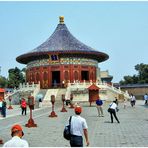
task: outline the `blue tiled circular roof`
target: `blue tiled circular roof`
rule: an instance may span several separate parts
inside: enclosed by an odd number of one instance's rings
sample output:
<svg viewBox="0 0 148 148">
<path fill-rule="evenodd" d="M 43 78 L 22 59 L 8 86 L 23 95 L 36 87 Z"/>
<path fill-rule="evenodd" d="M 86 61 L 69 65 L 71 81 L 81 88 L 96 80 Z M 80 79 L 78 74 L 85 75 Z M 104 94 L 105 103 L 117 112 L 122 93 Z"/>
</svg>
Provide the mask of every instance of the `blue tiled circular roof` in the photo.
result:
<svg viewBox="0 0 148 148">
<path fill-rule="evenodd" d="M 64 54 L 76 54 L 80 56 L 80 54 L 83 54 L 84 57 L 84 54 L 87 58 L 87 54 L 90 58 L 90 55 L 93 59 L 94 58 L 98 60 L 98 62 L 101 62 L 106 60 L 110 57 L 107 54 L 100 52 L 84 44 L 75 38 L 69 31 L 65 24 L 58 24 L 58 25 L 54 32 L 46 41 L 36 48 L 29 52 L 25 54 L 21 55 L 15 59 L 18 61 L 18 62 L 26 64 L 30 61 L 37 58 L 38 57 L 42 55 L 53 53 Z"/>
</svg>

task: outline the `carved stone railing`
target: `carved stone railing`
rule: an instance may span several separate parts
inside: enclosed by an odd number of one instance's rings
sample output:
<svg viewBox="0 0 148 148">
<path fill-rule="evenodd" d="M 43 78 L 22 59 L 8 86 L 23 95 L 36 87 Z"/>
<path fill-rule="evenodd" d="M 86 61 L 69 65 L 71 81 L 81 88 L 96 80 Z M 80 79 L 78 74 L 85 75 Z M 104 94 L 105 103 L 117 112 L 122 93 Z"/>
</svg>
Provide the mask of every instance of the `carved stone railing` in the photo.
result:
<svg viewBox="0 0 148 148">
<path fill-rule="evenodd" d="M 5 99 L 8 99 L 10 95 L 11 96 L 12 96 L 17 93 L 23 93 L 28 92 L 33 93 L 31 94 L 35 97 L 39 91 L 40 89 L 40 83 L 36 84 L 32 83 L 33 84 L 26 83 L 22 83 L 24 84 L 20 84 L 19 87 L 20 88 L 15 89 L 17 88 L 14 89 L 12 93 L 7 94 L 5 97 Z"/>
<path fill-rule="evenodd" d="M 87 88 L 93 84 L 93 83 L 92 81 L 88 82 L 85 82 L 85 81 L 82 83 L 78 82 L 80 81 L 76 81 L 73 83 L 68 83 L 68 88 L 71 90 L 68 90 L 72 92 L 70 93 L 81 94 L 88 93 L 88 91 L 86 91 Z M 113 92 L 113 93 L 122 94 L 128 99 L 129 97 L 129 95 L 127 91 L 125 91 L 125 92 L 120 89 L 120 87 L 118 88 L 114 87 L 112 83 L 112 85 L 108 85 L 110 84 L 99 82 L 101 83 L 96 82 L 95 84 L 100 88 L 100 92 L 107 92 L 109 90 Z"/>
</svg>

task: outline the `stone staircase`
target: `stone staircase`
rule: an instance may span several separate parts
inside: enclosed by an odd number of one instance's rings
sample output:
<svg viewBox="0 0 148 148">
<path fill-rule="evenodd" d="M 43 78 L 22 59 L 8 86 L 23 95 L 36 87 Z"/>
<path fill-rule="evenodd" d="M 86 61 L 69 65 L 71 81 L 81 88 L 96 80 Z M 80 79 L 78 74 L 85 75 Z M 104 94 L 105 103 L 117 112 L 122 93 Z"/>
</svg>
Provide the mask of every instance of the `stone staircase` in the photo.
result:
<svg viewBox="0 0 148 148">
<path fill-rule="evenodd" d="M 55 100 L 55 106 L 62 106 L 62 99 L 61 101 L 62 97 L 62 94 L 66 94 L 66 89 L 62 88 L 58 90 Z"/>
<path fill-rule="evenodd" d="M 56 97 L 56 101 L 61 101 L 62 95 L 62 94 L 66 94 L 66 89 L 64 88 L 60 88 L 62 89 L 59 89 Z"/>
<path fill-rule="evenodd" d="M 42 94 L 41 95 L 43 96 L 42 101 L 44 97 L 45 97 L 48 90 L 49 89 L 40 89 L 36 96 L 35 97 L 35 108 L 38 108 L 39 106 L 39 102 L 38 98 L 39 100 L 38 95 Z"/>
<path fill-rule="evenodd" d="M 40 89 L 40 90 L 36 96 L 37 98 L 37 95 L 42 94 L 43 95 L 43 99 L 44 98 L 48 90 L 49 89 Z"/>
</svg>

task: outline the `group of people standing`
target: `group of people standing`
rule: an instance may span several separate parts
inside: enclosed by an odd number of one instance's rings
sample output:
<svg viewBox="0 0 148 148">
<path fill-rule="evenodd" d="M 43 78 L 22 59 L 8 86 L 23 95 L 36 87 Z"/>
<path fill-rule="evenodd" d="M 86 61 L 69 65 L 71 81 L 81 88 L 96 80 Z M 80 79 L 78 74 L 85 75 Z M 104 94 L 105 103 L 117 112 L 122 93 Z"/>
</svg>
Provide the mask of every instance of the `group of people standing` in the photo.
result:
<svg viewBox="0 0 148 148">
<path fill-rule="evenodd" d="M 7 103 L 6 103 L 5 99 L 0 98 L 0 113 L 2 117 L 6 117 L 6 107 Z"/>
<path fill-rule="evenodd" d="M 70 127 L 71 138 L 70 139 L 70 146 L 73 147 L 82 147 L 83 145 L 83 135 L 84 135 L 86 142 L 86 146 L 89 146 L 88 130 L 87 130 L 88 128 L 86 120 L 82 117 L 81 116 L 82 111 L 82 107 L 77 104 L 74 109 L 75 115 L 72 116 L 67 119 L 72 121 L 68 122 L 71 124 Z M 11 146 L 23 146 L 28 147 L 29 145 L 27 141 L 23 140 L 21 140 L 22 136 L 24 135 L 22 127 L 19 125 L 14 125 L 11 130 L 12 134 L 12 139 L 6 143 L 5 142 L 4 147 Z M 115 100 L 109 104 L 108 112 L 110 113 L 111 123 L 113 123 L 114 118 L 116 119 L 117 123 L 121 123 L 120 122 L 116 114 L 117 111 L 118 113 L 118 100 L 116 97 Z M 104 117 L 103 110 L 103 102 L 98 96 L 98 98 L 95 103 L 96 103 L 97 110 L 98 112 L 98 117 Z M 27 104 L 25 99 L 23 97 L 21 101 L 22 115 L 25 113 L 26 116 L 26 114 Z M 136 101 L 135 95 L 131 94 L 130 100 L 132 108 L 135 105 Z M 145 100 L 145 104 L 147 104 L 148 99 L 148 95 L 147 94 L 144 96 Z M 126 102 L 124 99 L 124 109 L 126 105 Z M 39 102 L 42 102 L 40 99 Z"/>
<path fill-rule="evenodd" d="M 114 99 L 116 100 L 112 102 L 109 106 L 108 112 L 110 113 L 111 121 L 112 124 L 113 122 L 113 115 L 119 124 L 120 123 L 116 115 L 116 113 L 118 110 L 118 102 L 117 98 Z M 102 108 L 103 104 L 103 102 L 98 96 L 98 99 L 96 101 L 96 105 L 98 113 L 99 118 L 100 117 L 104 117 L 103 110 L 103 106 Z"/>
<path fill-rule="evenodd" d="M 130 100 L 132 108 L 135 104 L 136 102 L 136 98 L 132 93 L 130 97 L 131 100 Z M 144 104 L 147 105 L 148 103 L 148 94 L 146 92 L 144 96 L 143 95 L 144 102 L 145 100 Z"/>
</svg>

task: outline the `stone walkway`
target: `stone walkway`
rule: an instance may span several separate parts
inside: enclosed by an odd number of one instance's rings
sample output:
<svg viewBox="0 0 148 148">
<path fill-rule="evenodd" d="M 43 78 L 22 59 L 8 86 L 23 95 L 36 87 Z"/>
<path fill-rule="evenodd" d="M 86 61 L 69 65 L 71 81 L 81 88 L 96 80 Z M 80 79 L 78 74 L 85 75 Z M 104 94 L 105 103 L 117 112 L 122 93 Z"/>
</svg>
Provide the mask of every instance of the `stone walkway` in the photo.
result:
<svg viewBox="0 0 148 148">
<path fill-rule="evenodd" d="M 119 125 L 115 120 L 114 123 L 110 123 L 110 116 L 108 112 L 107 113 L 108 104 L 106 101 L 104 104 L 104 117 L 97 117 L 97 111 L 95 106 L 89 107 L 89 103 L 85 103 L 81 104 L 83 108 L 82 116 L 86 119 L 89 129 L 88 128 L 89 135 L 90 147 L 148 147 L 148 107 L 143 105 L 145 101 L 137 101 L 136 106 L 132 108 L 129 102 L 127 103 L 127 107 L 125 110 L 123 107 L 123 103 L 119 103 L 119 111 L 117 115 L 120 121 Z M 23 126 L 25 135 L 24 134 L 24 138 L 28 141 L 31 147 L 68 147 L 70 142 L 63 138 L 63 130 L 69 116 L 74 114 L 73 109 L 67 108 L 68 112 L 64 113 L 60 112 L 62 107 L 57 106 L 55 111 L 58 116 L 57 118 L 50 118 L 48 117 L 51 111 L 51 107 L 39 109 L 33 112 L 34 120 L 38 127 L 36 128 L 28 128 L 24 126 L 27 122 L 29 117 L 28 116 L 21 116 L 19 108 L 13 117 L 10 112 L 6 119 L 0 120 L 0 137 L 5 142 L 10 139 L 10 130 L 11 126 L 15 123 L 19 123 Z M 85 140 L 84 145 L 85 147 Z"/>
</svg>

